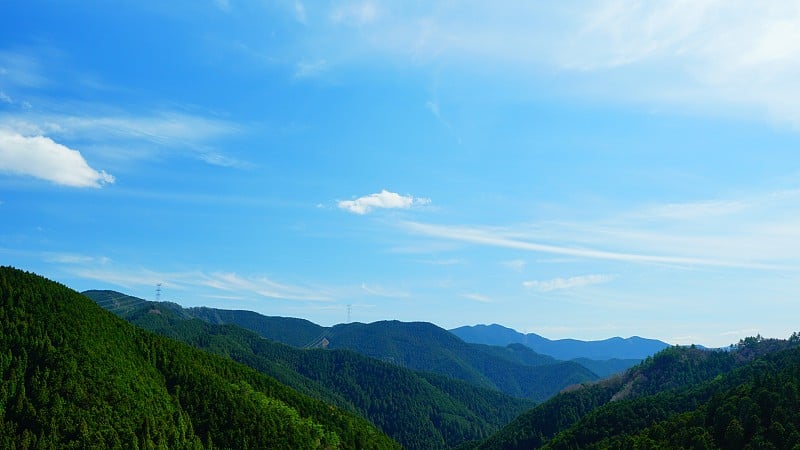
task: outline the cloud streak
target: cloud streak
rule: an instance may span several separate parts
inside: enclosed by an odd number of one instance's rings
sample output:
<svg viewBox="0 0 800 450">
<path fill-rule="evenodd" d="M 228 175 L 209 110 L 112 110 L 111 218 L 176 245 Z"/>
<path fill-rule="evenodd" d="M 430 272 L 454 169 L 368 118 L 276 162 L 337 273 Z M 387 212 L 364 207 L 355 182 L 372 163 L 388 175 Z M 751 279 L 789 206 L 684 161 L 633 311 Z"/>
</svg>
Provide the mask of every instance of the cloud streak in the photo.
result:
<svg viewBox="0 0 800 450">
<path fill-rule="evenodd" d="M 522 283 L 525 288 L 534 289 L 543 292 L 548 292 L 558 290 L 566 290 L 585 287 L 590 285 L 606 283 L 612 280 L 612 276 L 600 274 L 593 274 L 564 278 L 557 278 L 546 280 L 536 280 L 526 281 Z"/>
<path fill-rule="evenodd" d="M 473 227 L 438 225 L 415 222 L 403 222 L 403 226 L 411 232 L 422 235 L 488 246 L 514 249 L 534 252 L 601 260 L 616 261 L 634 263 L 648 263 L 674 265 L 761 269 L 767 270 L 786 269 L 780 265 L 747 261 L 707 258 L 688 256 L 672 256 L 604 250 L 584 247 L 574 247 L 541 243 L 524 239 L 518 237 L 519 233 L 508 230 Z"/>
<path fill-rule="evenodd" d="M 162 272 L 149 269 L 122 269 L 110 267 L 107 260 L 100 260 L 100 266 L 96 265 L 97 259 L 73 258 L 68 257 L 58 258 L 55 262 L 65 264 L 64 270 L 78 277 L 121 286 L 129 289 L 145 287 L 154 287 L 158 282 L 168 288 L 182 291 L 193 292 L 207 288 L 211 288 L 212 295 L 234 296 L 244 298 L 268 298 L 286 300 L 324 302 L 332 300 L 330 294 L 305 287 L 280 283 L 263 276 L 245 276 L 232 272 L 210 272 L 200 271 L 178 272 Z"/>
<path fill-rule="evenodd" d="M 368 213 L 376 209 L 408 209 L 413 206 L 430 204 L 430 199 L 424 198 L 417 198 L 410 196 L 405 196 L 385 190 L 380 191 L 382 192 L 372 194 L 358 198 L 354 200 L 345 200 L 337 202 L 338 207 L 354 214 L 363 215 Z"/>
<path fill-rule="evenodd" d="M 0 171 L 13 174 L 31 176 L 60 185 L 81 188 L 98 188 L 106 184 L 113 184 L 115 180 L 113 176 L 101 170 L 96 170 L 90 167 L 79 151 L 70 148 L 56 142 L 46 136 L 26 136 L 0 128 Z"/>
<path fill-rule="evenodd" d="M 534 75 L 571 74 L 567 90 L 627 102 L 643 102 L 709 111 L 721 115 L 743 114 L 800 126 L 800 10 L 793 2 L 772 2 L 767 5 L 739 0 L 682 0 L 667 2 L 646 2 L 625 0 L 545 2 L 511 1 L 500 4 L 480 1 L 452 2 L 433 1 L 399 6 L 392 2 L 375 0 L 328 8 L 330 21 L 310 28 L 309 48 L 318 50 L 320 41 L 328 42 L 327 52 L 335 65 L 354 60 L 354 54 L 374 62 L 376 56 L 413 65 L 443 65 L 476 67 L 482 72 L 491 67 L 501 71 Z"/>
</svg>

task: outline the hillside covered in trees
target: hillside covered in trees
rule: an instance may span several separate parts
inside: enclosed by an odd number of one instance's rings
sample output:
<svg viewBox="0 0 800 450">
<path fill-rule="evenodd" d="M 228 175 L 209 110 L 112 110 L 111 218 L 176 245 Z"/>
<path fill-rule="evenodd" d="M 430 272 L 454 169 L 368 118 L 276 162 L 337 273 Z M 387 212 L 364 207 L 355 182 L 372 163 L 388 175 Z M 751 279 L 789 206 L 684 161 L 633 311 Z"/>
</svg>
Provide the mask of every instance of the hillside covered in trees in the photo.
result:
<svg viewBox="0 0 800 450">
<path fill-rule="evenodd" d="M 304 395 L 248 367 L 137 328 L 104 310 L 87 298 L 61 285 L 39 276 L 2 266 L 0 275 L 0 448 L 333 448 L 399 448 L 398 444 L 360 417 Z"/>
<path fill-rule="evenodd" d="M 482 449 L 581 448 L 736 448 L 768 449 L 794 448 L 800 444 L 800 339 L 796 333 L 788 340 L 766 340 L 759 337 L 745 339 L 729 351 L 713 351 L 675 347 L 664 350 L 623 375 L 565 392 L 525 413 L 478 447 Z"/>
<path fill-rule="evenodd" d="M 163 302 L 150 302 L 108 291 L 86 291 L 86 295 L 114 311 L 137 326 L 214 353 L 221 354 L 248 365 L 302 392 L 361 415 L 409 449 L 445 448 L 487 437 L 535 403 L 513 398 L 495 390 L 478 387 L 466 382 L 431 373 L 413 371 L 387 362 L 376 360 L 348 350 L 300 349 L 265 339 L 254 332 L 235 325 L 218 325 L 192 318 L 194 309 L 185 309 L 173 303 Z M 276 321 L 281 325 L 292 321 Z"/>
<path fill-rule="evenodd" d="M 367 324 L 359 323 L 340 324 L 332 327 L 323 327 L 302 319 L 264 316 L 250 311 L 234 311 L 209 308 L 182 308 L 172 303 L 182 318 L 198 318 L 214 324 L 237 325 L 255 332 L 264 338 L 296 347 L 308 348 L 324 346 L 329 349 L 352 350 L 366 356 L 418 371 L 431 372 L 467 382 L 476 386 L 500 391 L 510 396 L 528 399 L 538 402 L 546 400 L 569 385 L 600 379 L 598 375 L 577 362 L 557 360 L 549 356 L 542 355 L 521 344 L 501 346 L 467 343 L 446 330 L 428 322 L 381 321 Z M 122 317 L 127 317 L 137 305 L 145 304 L 145 300 L 112 291 L 86 291 L 85 294 L 106 308 Z"/>
</svg>

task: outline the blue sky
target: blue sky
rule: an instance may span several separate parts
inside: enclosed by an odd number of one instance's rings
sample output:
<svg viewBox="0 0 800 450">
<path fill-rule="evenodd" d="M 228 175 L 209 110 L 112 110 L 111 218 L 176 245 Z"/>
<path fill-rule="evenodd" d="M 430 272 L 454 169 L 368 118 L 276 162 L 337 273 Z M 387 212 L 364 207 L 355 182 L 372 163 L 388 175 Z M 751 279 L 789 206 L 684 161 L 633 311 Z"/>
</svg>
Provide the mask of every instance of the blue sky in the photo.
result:
<svg viewBox="0 0 800 450">
<path fill-rule="evenodd" d="M 159 282 L 164 300 L 306 318 L 324 326 L 351 320 L 365 322 L 388 319 L 430 321 L 446 328 L 479 323 L 497 323 L 552 338 L 596 339 L 637 334 L 679 344 L 727 345 L 752 334 L 783 338 L 800 328 L 800 52 L 800 5 L 794 2 L 695 1 L 497 2 L 119 1 L 111 2 L 6 0 L 0 13 L 0 262 L 42 274 L 76 289 L 114 289 L 153 300 Z"/>
</svg>

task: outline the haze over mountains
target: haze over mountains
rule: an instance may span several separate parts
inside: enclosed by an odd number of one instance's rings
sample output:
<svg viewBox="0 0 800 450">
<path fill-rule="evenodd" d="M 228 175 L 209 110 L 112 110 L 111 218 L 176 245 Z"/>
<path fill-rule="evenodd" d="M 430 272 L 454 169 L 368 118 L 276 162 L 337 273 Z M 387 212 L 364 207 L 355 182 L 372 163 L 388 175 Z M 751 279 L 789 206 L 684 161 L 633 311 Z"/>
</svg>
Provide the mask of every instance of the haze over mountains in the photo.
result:
<svg viewBox="0 0 800 450">
<path fill-rule="evenodd" d="M 637 336 L 627 338 L 615 337 L 603 340 L 593 341 L 582 341 L 574 339 L 565 339 L 551 340 L 534 333 L 523 334 L 509 328 L 496 324 L 486 325 L 464 326 L 449 330 L 465 341 L 493 345 L 507 345 L 513 343 L 523 344 L 539 353 L 563 360 L 570 360 L 578 358 L 585 358 L 598 360 L 619 359 L 634 359 L 641 360 L 669 346 L 669 344 L 658 340 L 641 338 Z"/>
</svg>

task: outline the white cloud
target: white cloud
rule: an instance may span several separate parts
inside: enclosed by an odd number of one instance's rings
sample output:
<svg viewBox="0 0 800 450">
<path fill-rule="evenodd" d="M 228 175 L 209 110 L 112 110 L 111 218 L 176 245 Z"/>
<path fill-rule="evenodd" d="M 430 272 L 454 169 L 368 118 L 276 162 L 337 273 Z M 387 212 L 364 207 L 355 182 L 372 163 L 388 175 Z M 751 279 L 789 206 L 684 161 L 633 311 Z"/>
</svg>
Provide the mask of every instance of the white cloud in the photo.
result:
<svg viewBox="0 0 800 450">
<path fill-rule="evenodd" d="M 751 116 L 800 126 L 800 8 L 797 2 L 752 2 L 744 0 L 680 0 L 665 2 L 647 2 L 627 0 L 604 0 L 549 2 L 511 1 L 499 3 L 473 0 L 457 2 L 435 1 L 410 4 L 376 0 L 332 6 L 330 16 L 334 26 L 321 25 L 308 42 L 309 48 L 318 50 L 320 40 L 327 43 L 326 54 L 334 63 L 362 58 L 373 62 L 382 57 L 408 64 L 474 68 L 481 72 L 496 71 L 493 77 L 500 82 L 509 73 L 548 77 L 558 73 L 565 92 L 595 96 L 615 102 L 640 102 L 723 115 Z"/>
<path fill-rule="evenodd" d="M 468 294 L 463 294 L 462 297 L 463 297 L 470 300 L 482 303 L 493 303 L 493 299 L 487 296 L 475 293 L 470 293 Z"/>
<path fill-rule="evenodd" d="M 242 292 L 254 294 L 263 297 L 294 300 L 304 300 L 325 301 L 330 300 L 328 296 L 324 294 L 310 290 L 306 288 L 278 283 L 265 277 L 243 277 L 235 273 L 228 273 L 217 272 L 213 273 L 200 275 L 199 280 L 192 281 L 198 284 L 221 290 L 232 292 Z"/>
<path fill-rule="evenodd" d="M 331 14 L 331 20 L 335 23 L 343 23 L 361 26 L 373 23 L 379 18 L 380 13 L 378 5 L 372 1 L 364 1 L 360 2 L 354 2 L 342 6 L 338 6 Z"/>
<path fill-rule="evenodd" d="M 212 288 L 211 292 L 203 295 L 223 295 L 228 296 L 272 298 L 287 300 L 314 301 L 331 301 L 330 294 L 306 287 L 280 283 L 264 276 L 243 276 L 233 272 L 209 272 L 201 271 L 179 272 L 161 272 L 148 269 L 125 268 L 121 269 L 109 265 L 107 259 L 90 259 L 66 256 L 46 259 L 69 265 L 63 269 L 79 277 L 117 285 L 127 288 L 155 287 L 158 282 L 166 288 L 177 290 L 195 292 L 204 288 Z M 225 294 L 218 294 L 221 290 Z"/>
<path fill-rule="evenodd" d="M 44 255 L 45 261 L 50 262 L 64 264 L 84 264 L 97 263 L 101 265 L 108 264 L 111 260 L 107 257 L 104 256 L 98 257 L 86 255 L 69 253 L 48 253 Z"/>
<path fill-rule="evenodd" d="M 543 253 L 574 256 L 583 258 L 638 263 L 649 263 L 696 266 L 706 266 L 775 269 L 781 267 L 773 264 L 759 263 L 747 261 L 701 258 L 690 256 L 671 256 L 603 250 L 581 247 L 573 247 L 540 243 L 509 236 L 514 235 L 520 235 L 518 231 L 485 229 L 480 227 L 461 227 L 426 224 L 415 222 L 405 222 L 404 226 L 409 230 L 415 233 L 447 239 L 484 245 L 522 250 Z"/>
<path fill-rule="evenodd" d="M 376 193 L 361 197 L 354 200 L 344 200 L 337 203 L 340 208 L 355 214 L 363 215 L 377 208 L 388 209 L 408 209 L 416 205 L 425 205 L 430 203 L 430 199 L 424 198 L 417 198 L 410 196 L 403 196 L 383 189 L 380 193 Z"/>
<path fill-rule="evenodd" d="M 643 217 L 662 220 L 693 220 L 718 216 L 726 216 L 740 212 L 746 209 L 749 205 L 742 201 L 730 201 L 715 200 L 711 201 L 703 201 L 684 203 L 673 203 L 655 206 L 643 212 Z"/>
<path fill-rule="evenodd" d="M 75 187 L 92 187 L 97 188 L 115 181 L 113 176 L 103 171 L 98 171 L 90 167 L 78 150 L 71 149 L 43 136 L 25 136 L 12 131 L 0 129 L 0 171 L 8 173 L 31 176 L 52 182 L 61 185 Z"/>
<path fill-rule="evenodd" d="M 230 157 L 215 150 L 209 145 L 213 141 L 242 131 L 242 127 L 224 120 L 170 111 L 161 111 L 156 113 L 141 115 L 121 115 L 100 113 L 77 116 L 61 114 L 45 114 L 25 113 L 0 115 L 0 124 L 25 135 L 47 135 L 59 139 L 85 142 L 105 147 L 107 157 L 134 158 L 146 158 L 156 154 L 163 155 L 165 151 L 174 152 L 184 152 L 210 164 L 228 167 L 248 167 L 247 163 Z"/>
<path fill-rule="evenodd" d="M 559 256 L 555 259 L 536 259 L 541 262 L 573 262 L 585 259 L 603 260 L 642 264 L 655 264 L 684 267 L 745 268 L 772 271 L 800 271 L 800 189 L 743 194 L 737 198 L 702 200 L 682 203 L 650 204 L 631 210 L 612 213 L 607 216 L 578 221 L 551 221 L 493 227 L 477 225 L 442 225 L 414 222 L 400 222 L 401 226 L 412 233 L 433 238 L 440 242 L 465 243 Z"/>
<path fill-rule="evenodd" d="M 515 271 L 519 272 L 523 271 L 527 264 L 528 263 L 524 260 L 520 259 L 515 259 L 517 260 L 511 260 L 502 262 L 502 266 L 503 265 Z"/>
<path fill-rule="evenodd" d="M 577 276 L 566 278 L 556 278 L 548 280 L 536 280 L 526 281 L 522 283 L 524 287 L 538 290 L 542 292 L 547 292 L 557 290 L 562 290 L 579 288 L 595 284 L 605 283 L 611 281 L 613 277 L 601 274 L 593 274 L 589 275 Z"/>
</svg>

